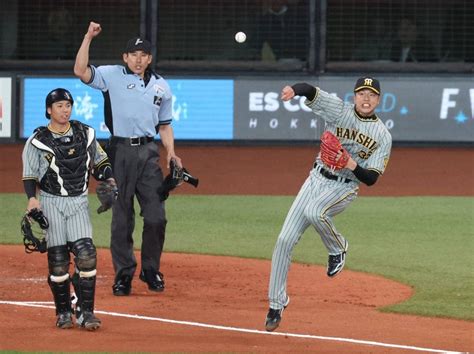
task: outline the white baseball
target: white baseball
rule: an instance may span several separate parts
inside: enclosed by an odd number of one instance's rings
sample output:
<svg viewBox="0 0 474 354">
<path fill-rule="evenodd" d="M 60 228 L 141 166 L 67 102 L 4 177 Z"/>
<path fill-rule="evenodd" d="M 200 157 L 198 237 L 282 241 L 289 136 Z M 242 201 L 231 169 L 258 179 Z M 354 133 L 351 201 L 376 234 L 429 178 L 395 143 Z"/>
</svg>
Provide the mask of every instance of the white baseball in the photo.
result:
<svg viewBox="0 0 474 354">
<path fill-rule="evenodd" d="M 236 42 L 241 43 L 245 42 L 246 40 L 246 34 L 243 32 L 238 32 L 235 34 L 235 38 Z"/>
</svg>

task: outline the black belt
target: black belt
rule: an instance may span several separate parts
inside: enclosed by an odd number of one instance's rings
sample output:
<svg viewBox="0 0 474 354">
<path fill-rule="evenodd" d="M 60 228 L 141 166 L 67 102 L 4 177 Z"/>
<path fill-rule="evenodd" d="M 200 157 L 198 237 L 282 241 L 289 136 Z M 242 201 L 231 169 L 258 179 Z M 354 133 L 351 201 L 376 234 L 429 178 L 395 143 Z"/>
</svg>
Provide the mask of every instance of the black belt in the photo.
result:
<svg viewBox="0 0 474 354">
<path fill-rule="evenodd" d="M 327 170 L 319 166 L 315 163 L 313 167 L 319 169 L 319 173 L 325 177 L 326 178 L 332 180 L 339 181 L 344 183 L 348 183 L 353 182 L 353 180 L 339 176 L 335 175 L 331 173 Z"/>
<path fill-rule="evenodd" d="M 112 136 L 110 141 L 120 143 L 132 146 L 138 146 L 147 144 L 155 140 L 153 137 L 146 136 L 142 137 L 132 137 L 128 138 L 126 137 L 122 137 Z"/>
</svg>

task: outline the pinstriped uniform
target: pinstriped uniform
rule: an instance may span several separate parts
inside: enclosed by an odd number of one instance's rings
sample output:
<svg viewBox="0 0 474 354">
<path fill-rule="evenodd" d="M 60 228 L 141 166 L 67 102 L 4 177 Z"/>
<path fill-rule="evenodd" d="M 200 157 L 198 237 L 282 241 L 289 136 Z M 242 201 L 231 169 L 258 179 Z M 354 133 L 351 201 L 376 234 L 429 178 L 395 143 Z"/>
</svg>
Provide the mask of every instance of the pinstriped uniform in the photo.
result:
<svg viewBox="0 0 474 354">
<path fill-rule="evenodd" d="M 329 254 L 335 255 L 344 251 L 347 247 L 347 241 L 336 229 L 332 219 L 336 215 L 344 211 L 357 196 L 360 182 L 349 169 L 344 169 L 330 172 L 339 177 L 338 181 L 326 178 L 319 172 L 324 165 L 318 153 L 315 164 L 297 195 L 287 215 L 275 246 L 272 258 L 272 266 L 269 287 L 269 297 L 270 307 L 274 309 L 282 309 L 287 299 L 286 286 L 292 251 L 304 232 L 309 226 L 313 226 L 319 235 Z M 325 130 L 329 130 L 338 137 L 344 147 L 361 167 L 383 174 L 389 159 L 391 148 L 391 136 L 384 124 L 377 117 L 363 118 L 356 113 L 353 104 L 344 103 L 341 99 L 317 88 L 316 97 L 311 102 L 306 100 L 306 104 L 312 111 L 326 122 Z M 348 183 L 343 182 L 346 178 L 352 181 Z"/>
<path fill-rule="evenodd" d="M 88 184 L 90 168 L 84 177 L 84 183 L 82 187 L 83 193 L 78 196 L 69 196 L 64 188 L 61 188 L 61 195 L 53 195 L 40 189 L 39 198 L 44 215 L 48 218 L 50 226 L 47 231 L 46 238 L 48 248 L 61 245 L 65 245 L 69 242 L 73 242 L 82 238 L 92 238 L 92 229 L 90 218 L 87 193 L 88 193 Z M 26 142 L 22 153 L 23 167 L 23 180 L 27 180 L 32 179 L 36 181 L 40 181 L 50 167 L 57 170 L 55 162 L 58 156 L 54 156 L 51 149 L 35 139 L 36 132 Z M 106 154 L 95 139 L 95 133 L 93 129 L 89 127 L 88 133 L 91 144 L 95 144 L 95 152 L 94 156 L 88 156 L 87 162 L 91 165 L 97 166 L 107 159 Z M 66 137 L 74 134 L 73 129 L 71 127 L 66 131 L 62 135 L 52 131 L 54 138 Z M 58 181 L 61 186 L 62 181 L 60 173 L 58 176 Z"/>
</svg>

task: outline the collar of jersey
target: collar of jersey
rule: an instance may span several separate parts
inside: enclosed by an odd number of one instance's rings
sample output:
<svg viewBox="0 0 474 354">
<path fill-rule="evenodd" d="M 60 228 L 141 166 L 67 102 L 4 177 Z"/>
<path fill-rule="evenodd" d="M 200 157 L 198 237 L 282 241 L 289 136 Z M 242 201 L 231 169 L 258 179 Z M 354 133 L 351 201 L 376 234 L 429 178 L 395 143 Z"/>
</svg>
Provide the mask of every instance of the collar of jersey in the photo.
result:
<svg viewBox="0 0 474 354">
<path fill-rule="evenodd" d="M 49 124 L 48 124 L 47 128 L 53 133 L 59 135 L 64 135 L 68 133 L 71 128 L 71 124 L 69 120 L 67 129 L 63 132 L 59 132 L 52 129 Z"/>
<path fill-rule="evenodd" d="M 157 80 L 159 77 L 154 71 L 149 68 L 148 67 L 145 71 L 144 76 L 144 78 L 143 78 L 145 82 L 148 82 L 153 75 Z M 128 66 L 125 66 L 125 70 L 127 74 L 136 75 L 133 71 L 132 72 Z"/>
<path fill-rule="evenodd" d="M 378 119 L 377 115 L 375 114 L 372 115 L 368 117 L 361 116 L 354 107 L 354 112 L 356 116 L 357 116 L 359 120 L 364 121 L 377 121 Z"/>
</svg>

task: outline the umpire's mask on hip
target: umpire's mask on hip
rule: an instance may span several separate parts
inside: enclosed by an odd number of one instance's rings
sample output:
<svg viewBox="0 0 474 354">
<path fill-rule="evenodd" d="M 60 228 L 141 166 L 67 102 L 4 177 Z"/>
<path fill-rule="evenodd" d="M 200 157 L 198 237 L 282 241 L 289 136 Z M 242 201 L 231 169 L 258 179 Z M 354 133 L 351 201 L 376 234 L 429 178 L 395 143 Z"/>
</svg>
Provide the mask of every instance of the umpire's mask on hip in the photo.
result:
<svg viewBox="0 0 474 354">
<path fill-rule="evenodd" d="M 69 101 L 73 106 L 74 102 L 74 101 L 71 94 L 68 90 L 61 88 L 57 88 L 53 90 L 46 96 L 45 106 L 46 104 L 46 109 L 45 114 L 46 118 L 50 119 L 51 117 L 47 110 L 47 108 L 52 106 L 53 103 L 60 101 Z"/>
</svg>

